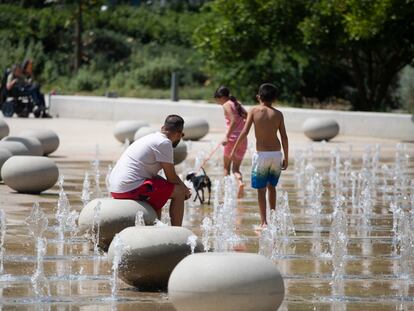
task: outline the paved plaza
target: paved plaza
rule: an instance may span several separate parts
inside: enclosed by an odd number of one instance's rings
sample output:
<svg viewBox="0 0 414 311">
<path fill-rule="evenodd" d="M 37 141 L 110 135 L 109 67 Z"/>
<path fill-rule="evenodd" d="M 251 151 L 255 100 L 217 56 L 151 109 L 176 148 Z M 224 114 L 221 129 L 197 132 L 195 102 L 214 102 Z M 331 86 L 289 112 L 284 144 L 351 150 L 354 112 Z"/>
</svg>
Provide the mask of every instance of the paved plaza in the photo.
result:
<svg viewBox="0 0 414 311">
<path fill-rule="evenodd" d="M 313 148 L 319 167 L 326 171 L 329 167 L 330 153 L 339 148 L 343 157 L 348 156 L 352 146 L 352 153 L 355 160 L 354 169 L 358 169 L 369 145 L 373 150 L 377 144 L 381 146 L 381 162 L 393 165 L 397 143 L 405 143 L 407 152 L 410 157 L 407 176 L 414 179 L 414 143 L 373 137 L 353 137 L 340 135 L 327 143 L 313 143 L 302 133 L 289 132 L 287 128 L 290 148 L 290 166 L 281 179 L 282 187 L 289 192 L 292 214 L 297 229 L 296 254 L 290 259 L 279 259 L 275 261 L 285 278 L 286 295 L 282 310 L 334 310 L 336 305 L 332 301 L 330 267 L 325 260 L 312 258 L 310 245 L 315 242 L 309 236 L 309 221 L 300 202 L 300 189 L 296 187 L 294 160 L 296 151 Z M 125 147 L 114 138 L 113 131 L 116 121 L 56 118 L 50 119 L 30 119 L 8 118 L 7 122 L 10 128 L 10 135 L 17 135 L 25 129 L 50 129 L 56 132 L 60 140 L 60 147 L 48 157 L 55 161 L 65 179 L 64 187 L 73 209 L 79 211 L 82 206 L 80 195 L 85 171 L 92 172 L 91 163 L 95 159 L 98 145 L 101 174 L 101 186 L 104 191 L 106 169 L 118 159 Z M 407 297 L 414 295 L 414 287 L 409 285 L 403 294 L 399 281 L 392 272 L 396 262 L 389 255 L 389 244 L 382 245 L 377 238 L 377 234 L 384 235 L 384 240 L 389 241 L 392 222 L 386 206 L 381 204 L 376 207 L 377 218 L 372 220 L 372 244 L 365 244 L 354 237 L 350 238 L 349 252 L 353 254 L 347 264 L 349 277 L 357 277 L 346 281 L 347 310 L 394 310 L 401 294 Z M 38 202 L 49 218 L 49 229 L 55 226 L 55 213 L 59 192 L 57 185 L 39 195 L 20 194 L 0 182 L 0 209 L 5 209 L 7 221 L 5 273 L 10 276 L 3 291 L 3 306 L 25 310 L 34 297 L 28 277 L 32 275 L 35 267 L 34 244 L 24 223 L 25 219 L 29 214 L 34 202 Z M 47 237 L 49 243 L 45 265 L 45 273 L 50 279 L 51 298 L 54 305 L 69 305 L 77 310 L 102 310 L 111 310 L 106 300 L 110 294 L 111 269 L 104 256 L 97 262 L 91 255 L 90 242 L 84 238 L 70 250 L 74 255 L 60 255 L 54 240 L 55 232 L 49 230 Z M 257 194 L 247 186 L 246 197 L 237 204 L 237 233 L 245 238 L 245 244 L 240 249 L 250 252 L 258 252 L 259 236 L 253 229 L 258 222 Z M 111 302 L 120 310 L 174 310 L 165 293 L 141 293 L 119 280 L 119 301 Z M 188 143 L 189 153 L 186 161 L 177 168 L 183 173 L 194 167 L 195 158 L 208 155 L 225 134 L 222 130 L 211 128 L 209 134 L 199 141 Z M 210 214 L 213 207 L 187 202 L 184 225 L 200 237 L 202 233 L 200 225 L 204 217 Z M 221 177 L 220 149 L 206 167 L 207 172 L 214 181 Z M 254 149 L 254 134 L 252 129 L 249 138 L 249 151 L 243 164 L 242 171 L 248 186 L 251 155 Z M 329 200 L 325 199 L 326 209 L 322 215 L 329 217 L 332 212 Z M 72 285 L 67 281 L 55 281 L 68 275 L 75 279 Z M 164 118 L 160 117 L 159 124 L 151 123 L 152 127 L 159 128 Z M 410 301 L 404 303 L 408 310 L 414 307 Z M 348 227 L 353 235 L 355 225 Z M 367 258 L 365 252 L 373 256 Z M 358 277 L 367 273 L 365 278 Z M 385 225 L 374 225 L 380 222 Z M 94 177 L 90 175 L 91 183 Z"/>
</svg>

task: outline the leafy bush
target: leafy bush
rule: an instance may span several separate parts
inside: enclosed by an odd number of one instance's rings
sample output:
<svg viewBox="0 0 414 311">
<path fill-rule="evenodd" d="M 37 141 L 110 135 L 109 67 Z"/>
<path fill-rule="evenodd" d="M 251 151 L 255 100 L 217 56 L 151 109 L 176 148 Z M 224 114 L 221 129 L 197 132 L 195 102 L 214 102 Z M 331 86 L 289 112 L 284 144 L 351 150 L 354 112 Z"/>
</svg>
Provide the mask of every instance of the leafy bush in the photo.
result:
<svg viewBox="0 0 414 311">
<path fill-rule="evenodd" d="M 130 56 L 131 50 L 130 44 L 128 42 L 128 37 L 110 30 L 102 29 L 95 29 L 88 31 L 84 38 L 84 43 L 85 51 L 89 59 L 93 59 L 99 56 L 106 61 L 106 66 L 108 61 L 111 62 L 116 62 L 124 59 Z"/>
<path fill-rule="evenodd" d="M 147 61 L 141 68 L 137 68 L 134 72 L 134 76 L 136 81 L 141 84 L 156 88 L 157 87 L 161 88 L 165 88 L 169 87 L 171 78 L 171 73 L 174 71 L 179 71 L 183 68 L 179 61 L 175 58 L 164 56 L 156 57 L 152 59 Z"/>
<path fill-rule="evenodd" d="M 81 68 L 71 82 L 71 86 L 74 90 L 85 91 L 91 91 L 102 88 L 106 86 L 106 82 L 104 78 L 104 75 L 100 72 L 94 72 L 89 70 L 85 68 Z"/>
</svg>

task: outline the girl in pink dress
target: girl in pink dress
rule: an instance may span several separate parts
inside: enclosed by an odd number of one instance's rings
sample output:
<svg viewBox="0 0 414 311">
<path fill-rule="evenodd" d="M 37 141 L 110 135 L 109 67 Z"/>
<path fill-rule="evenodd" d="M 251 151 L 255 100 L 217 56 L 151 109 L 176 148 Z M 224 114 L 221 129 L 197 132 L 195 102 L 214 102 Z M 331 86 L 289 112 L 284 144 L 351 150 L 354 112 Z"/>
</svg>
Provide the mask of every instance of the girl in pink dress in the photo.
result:
<svg viewBox="0 0 414 311">
<path fill-rule="evenodd" d="M 245 120 L 247 116 L 247 112 L 234 96 L 230 96 L 230 90 L 226 87 L 220 86 L 216 91 L 214 95 L 216 102 L 222 106 L 224 110 L 224 114 L 227 128 L 226 135 L 222 143 L 224 146 L 224 175 L 228 175 L 232 172 L 238 180 L 239 184 L 239 191 L 238 195 L 240 198 L 243 194 L 244 185 L 242 179 L 242 175 L 240 171 L 240 166 L 247 149 L 247 138 L 240 143 L 234 154 L 234 158 L 232 160 L 230 157 L 231 152 L 245 124 Z"/>
</svg>

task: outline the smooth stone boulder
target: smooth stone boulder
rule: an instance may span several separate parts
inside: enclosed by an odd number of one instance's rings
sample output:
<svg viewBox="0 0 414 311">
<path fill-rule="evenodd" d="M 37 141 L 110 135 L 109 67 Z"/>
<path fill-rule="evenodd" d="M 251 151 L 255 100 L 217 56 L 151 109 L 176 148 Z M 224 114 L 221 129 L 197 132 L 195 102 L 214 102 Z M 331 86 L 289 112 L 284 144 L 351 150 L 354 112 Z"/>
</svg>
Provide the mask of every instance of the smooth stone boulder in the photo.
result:
<svg viewBox="0 0 414 311">
<path fill-rule="evenodd" d="M 179 164 L 185 160 L 187 156 L 187 146 L 186 144 L 182 139 L 179 144 L 174 148 L 173 149 L 174 164 L 176 165 Z"/>
<path fill-rule="evenodd" d="M 154 128 L 147 126 L 143 126 L 136 131 L 134 135 L 134 141 L 135 141 L 149 134 L 157 132 L 158 130 Z"/>
<path fill-rule="evenodd" d="M 43 149 L 43 155 L 47 155 L 52 153 L 58 149 L 60 141 L 58 135 L 53 131 L 49 129 L 30 129 L 32 130 L 27 130 L 21 133 L 19 136 L 24 137 L 33 137 L 38 139 L 42 145 Z"/>
<path fill-rule="evenodd" d="M 119 121 L 115 126 L 114 131 L 114 135 L 117 140 L 123 143 L 128 139 L 131 144 L 134 140 L 134 136 L 137 130 L 145 126 L 149 126 L 148 122 L 143 121 L 133 120 L 122 120 L 124 121 Z"/>
<path fill-rule="evenodd" d="M 315 141 L 320 141 L 325 140 L 327 141 L 335 137 L 339 132 L 339 124 L 335 120 L 326 118 L 308 118 L 303 124 L 302 128 L 306 136 L 311 139 Z"/>
<path fill-rule="evenodd" d="M 9 158 L 13 156 L 13 155 L 9 150 L 2 148 L 0 148 L 0 172 L 3 165 Z M 1 175 L 0 173 L 0 181 L 2 180 Z"/>
<path fill-rule="evenodd" d="M 184 123 L 184 127 L 183 131 L 185 135 L 183 140 L 198 140 L 205 136 L 209 131 L 209 125 L 206 119 L 202 118 L 184 118 L 185 122 Z"/>
<path fill-rule="evenodd" d="M 0 141 L 0 148 L 6 149 L 12 153 L 12 155 L 31 155 L 28 149 L 22 142 L 12 141 Z"/>
<path fill-rule="evenodd" d="M 30 155 L 35 156 L 43 156 L 43 149 L 42 145 L 38 139 L 33 137 L 26 137 L 12 136 L 8 136 L 4 138 L 3 137 L 2 141 L 14 141 L 23 143 L 29 151 Z"/>
<path fill-rule="evenodd" d="M 3 165 L 1 172 L 1 176 L 5 184 L 18 192 L 25 193 L 39 193 L 49 189 L 54 186 L 59 176 L 59 171 L 57 165 L 50 159 L 45 157 L 31 156 L 11 156 Z"/>
<path fill-rule="evenodd" d="M 139 201 L 129 200 L 123 200 L 108 198 L 100 198 L 90 201 L 81 211 L 78 220 L 79 230 L 85 232 L 83 231 L 91 230 L 94 223 L 94 218 L 95 208 L 100 201 L 99 218 L 99 228 L 100 232 L 99 241 L 99 246 L 105 250 L 107 249 L 115 235 L 127 227 L 134 226 L 137 212 L 142 211 L 145 224 L 149 225 L 153 224 L 157 216 L 153 208 L 148 203 Z"/>
<path fill-rule="evenodd" d="M 9 127 L 5 120 L 4 121 L 2 114 L 0 117 L 0 139 L 2 139 L 2 138 L 7 136 L 9 133 Z"/>
<path fill-rule="evenodd" d="M 251 253 L 204 253 L 189 255 L 179 263 L 171 274 L 168 285 L 169 298 L 177 311 L 212 311 L 226 311 L 230 310 L 245 311 L 262 311 L 277 310 L 284 298 L 284 283 L 280 273 L 272 261 L 260 255 Z"/>
<path fill-rule="evenodd" d="M 125 282 L 142 290 L 157 290 L 166 289 L 171 272 L 180 261 L 191 253 L 191 249 L 187 242 L 189 236 L 194 235 L 191 231 L 183 227 L 176 227 L 166 226 L 160 227 L 156 226 L 150 227 L 137 226 L 127 228 L 120 232 L 119 235 L 126 250 L 122 254 L 119 269 L 119 277 Z M 112 261 L 115 249 L 114 243 L 111 243 L 108 252 L 108 260 Z M 195 250 L 196 252 L 203 251 L 202 243 L 197 243 Z M 199 267 L 200 270 L 205 267 Z"/>
</svg>

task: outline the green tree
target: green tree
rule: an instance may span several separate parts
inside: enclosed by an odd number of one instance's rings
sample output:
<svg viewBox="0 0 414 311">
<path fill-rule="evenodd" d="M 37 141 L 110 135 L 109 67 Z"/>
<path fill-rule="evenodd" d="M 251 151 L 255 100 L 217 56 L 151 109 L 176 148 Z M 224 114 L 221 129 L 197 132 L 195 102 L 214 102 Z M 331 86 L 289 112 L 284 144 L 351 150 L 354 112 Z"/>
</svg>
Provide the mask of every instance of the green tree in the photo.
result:
<svg viewBox="0 0 414 311">
<path fill-rule="evenodd" d="M 310 64 L 315 68 L 319 67 L 317 61 L 321 59 L 320 65 L 329 64 L 331 68 L 342 68 L 352 79 L 350 87 L 355 87 L 357 91 L 357 98 L 353 100 L 354 110 L 385 110 L 391 86 L 399 71 L 412 61 L 414 53 L 414 0 L 408 0 L 260 0 L 216 0 L 205 8 L 207 18 L 197 29 L 195 36 L 195 43 L 207 57 L 210 71 L 219 77 L 224 76 L 235 84 L 241 81 L 244 90 L 265 80 L 276 82 L 287 96 L 286 92 L 295 93 L 303 83 L 302 76 L 303 70 Z"/>
<path fill-rule="evenodd" d="M 302 70 L 307 63 L 306 52 L 301 39 L 301 33 L 296 25 L 305 18 L 305 8 L 302 0 L 281 0 L 277 1 L 261 0 L 215 0 L 204 7 L 204 16 L 196 30 L 194 36 L 195 43 L 207 59 L 207 67 L 211 75 L 215 78 L 213 82 L 231 86 L 235 94 L 240 95 L 245 99 L 252 99 L 260 82 L 271 81 L 277 84 L 281 91 L 282 98 L 293 100 L 298 96 L 297 91 L 301 83 L 300 77 Z"/>
<path fill-rule="evenodd" d="M 387 110 L 391 85 L 396 78 L 399 71 L 413 60 L 414 56 L 414 1 L 410 0 L 319 0 L 309 2 L 309 14 L 299 26 L 303 33 L 304 42 L 316 51 L 326 57 L 335 59 L 350 73 L 357 91 L 357 98 L 353 103 L 356 110 Z"/>
</svg>

